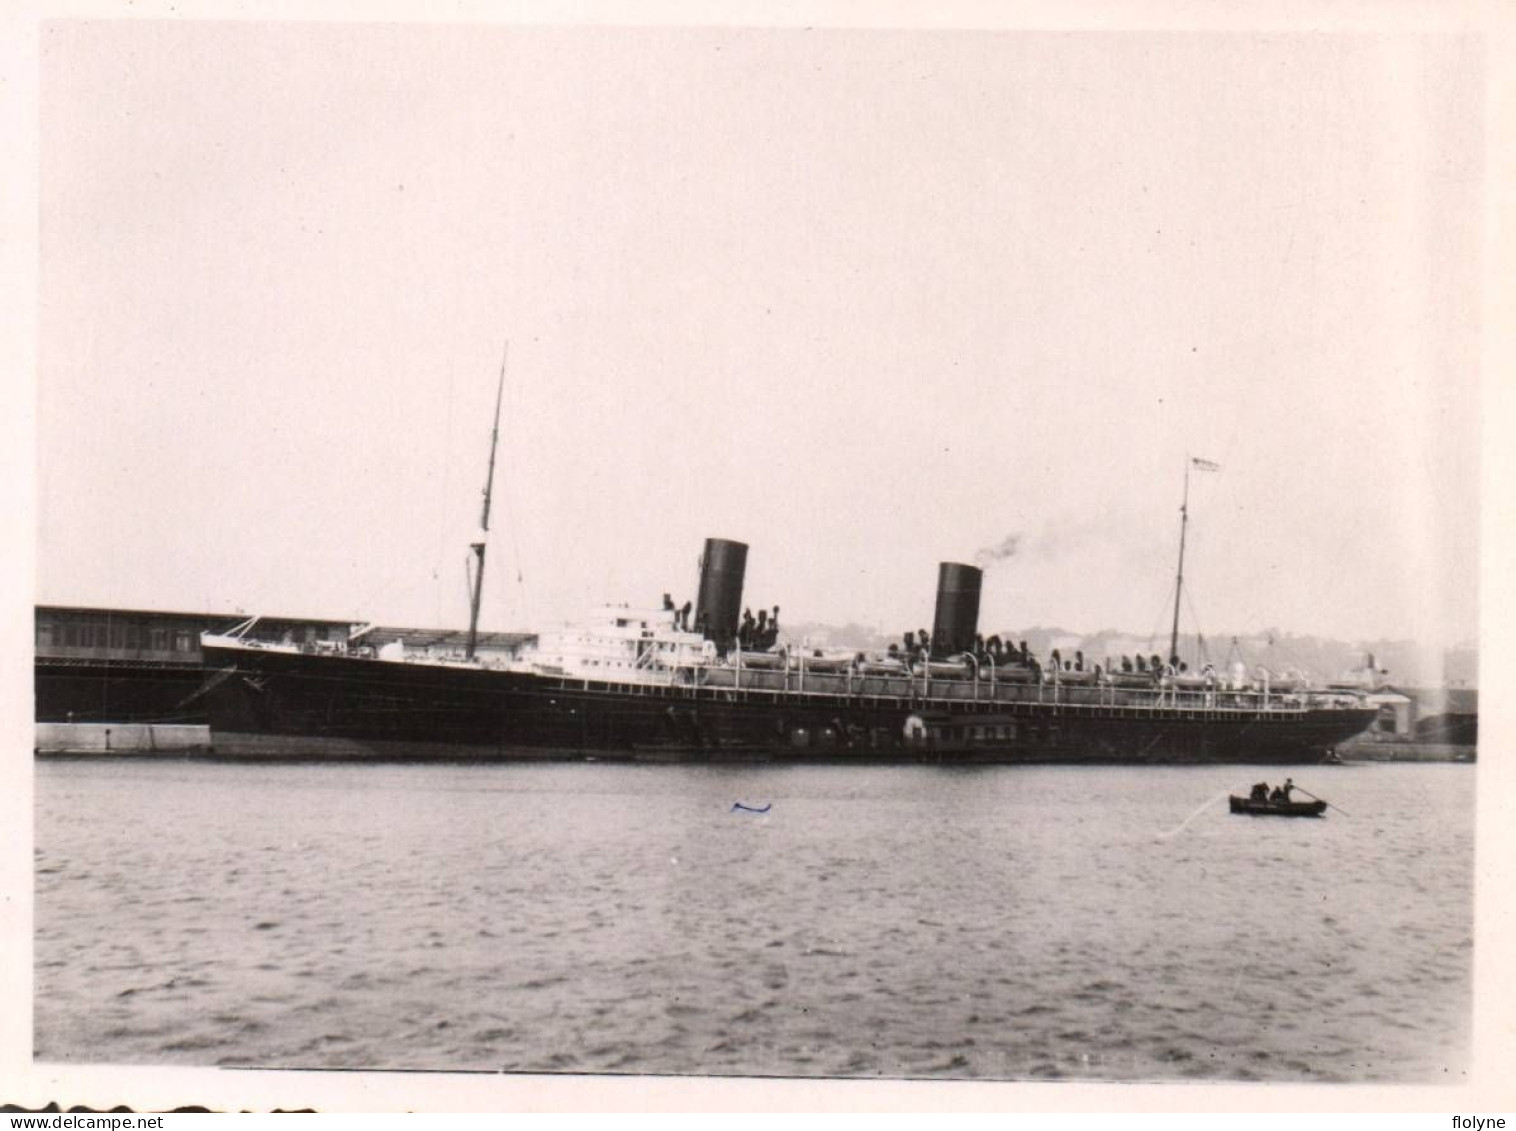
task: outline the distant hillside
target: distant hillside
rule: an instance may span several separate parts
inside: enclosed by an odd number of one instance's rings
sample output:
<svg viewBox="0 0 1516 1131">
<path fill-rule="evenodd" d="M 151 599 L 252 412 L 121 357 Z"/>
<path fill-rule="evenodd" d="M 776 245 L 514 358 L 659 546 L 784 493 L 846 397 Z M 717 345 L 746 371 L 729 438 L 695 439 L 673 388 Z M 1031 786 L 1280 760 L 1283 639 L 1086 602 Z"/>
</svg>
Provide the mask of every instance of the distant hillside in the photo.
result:
<svg viewBox="0 0 1516 1131">
<path fill-rule="evenodd" d="M 1296 667 L 1319 679 L 1329 679 L 1363 664 L 1366 655 L 1373 654 L 1375 666 L 1387 672 L 1385 678 L 1391 685 L 1478 687 L 1477 649 L 1470 645 L 1438 654 L 1407 640 L 1344 641 L 1276 631 L 1234 637 L 1228 635 L 1199 638 L 1192 634 L 1180 634 L 1180 652 L 1187 662 L 1225 664 L 1239 658 L 1245 663 L 1277 669 Z M 1027 643 L 1034 652 L 1043 656 L 1056 647 L 1067 657 L 1078 649 L 1098 663 L 1108 656 L 1163 653 L 1168 640 L 1110 630 L 1082 635 L 1056 627 L 1026 627 L 992 629 L 1005 640 Z M 784 635 L 793 640 L 807 640 L 813 648 L 881 650 L 900 638 L 861 624 L 835 626 L 812 622 L 784 625 Z"/>
</svg>

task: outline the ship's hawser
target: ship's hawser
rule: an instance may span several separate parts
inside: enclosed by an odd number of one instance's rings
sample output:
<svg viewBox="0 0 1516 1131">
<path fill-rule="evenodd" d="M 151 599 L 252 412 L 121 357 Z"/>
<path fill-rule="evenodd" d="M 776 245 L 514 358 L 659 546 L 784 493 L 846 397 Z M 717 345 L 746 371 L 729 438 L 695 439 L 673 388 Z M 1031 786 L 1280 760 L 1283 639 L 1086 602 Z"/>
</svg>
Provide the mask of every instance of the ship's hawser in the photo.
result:
<svg viewBox="0 0 1516 1131">
<path fill-rule="evenodd" d="M 748 546 L 710 538 L 702 557 L 695 609 L 603 607 L 584 622 L 506 650 L 449 646 L 366 645 L 362 626 L 344 643 L 299 646 L 257 639 L 255 623 L 201 639 L 206 681 L 202 689 L 215 755 L 258 758 L 903 761 L 970 763 L 1296 763 L 1323 759 L 1377 716 L 1358 694 L 1272 681 L 1264 671 L 1189 672 L 1156 661 L 1142 672 L 1049 663 L 1012 650 L 986 649 L 977 634 L 981 571 L 969 565 L 941 564 L 930 647 L 912 655 L 827 654 L 777 642 L 760 651 L 739 619 Z"/>
</svg>

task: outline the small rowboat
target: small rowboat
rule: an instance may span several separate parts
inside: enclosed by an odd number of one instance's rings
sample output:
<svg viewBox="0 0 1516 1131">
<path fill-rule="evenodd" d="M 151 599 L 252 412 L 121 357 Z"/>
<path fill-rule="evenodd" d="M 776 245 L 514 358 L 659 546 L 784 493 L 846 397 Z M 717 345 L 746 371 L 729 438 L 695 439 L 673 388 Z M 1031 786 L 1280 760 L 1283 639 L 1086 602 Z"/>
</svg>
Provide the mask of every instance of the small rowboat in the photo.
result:
<svg viewBox="0 0 1516 1131">
<path fill-rule="evenodd" d="M 1248 798 L 1231 795 L 1229 801 L 1231 813 L 1259 816 L 1308 817 L 1321 817 L 1327 808 L 1327 803 L 1319 800 L 1279 802 L 1271 801 L 1256 801 Z"/>
</svg>

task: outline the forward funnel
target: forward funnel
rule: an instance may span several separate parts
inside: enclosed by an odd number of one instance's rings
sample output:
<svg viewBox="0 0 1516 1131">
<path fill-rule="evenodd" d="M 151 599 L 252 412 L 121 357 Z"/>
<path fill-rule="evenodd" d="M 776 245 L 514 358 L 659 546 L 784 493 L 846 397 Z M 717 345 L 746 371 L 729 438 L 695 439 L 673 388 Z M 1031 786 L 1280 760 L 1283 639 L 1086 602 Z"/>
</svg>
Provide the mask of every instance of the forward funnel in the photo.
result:
<svg viewBox="0 0 1516 1131">
<path fill-rule="evenodd" d="M 694 626 L 724 654 L 732 647 L 737 635 L 748 546 L 744 543 L 710 537 L 706 542 L 702 557 Z"/>
</svg>

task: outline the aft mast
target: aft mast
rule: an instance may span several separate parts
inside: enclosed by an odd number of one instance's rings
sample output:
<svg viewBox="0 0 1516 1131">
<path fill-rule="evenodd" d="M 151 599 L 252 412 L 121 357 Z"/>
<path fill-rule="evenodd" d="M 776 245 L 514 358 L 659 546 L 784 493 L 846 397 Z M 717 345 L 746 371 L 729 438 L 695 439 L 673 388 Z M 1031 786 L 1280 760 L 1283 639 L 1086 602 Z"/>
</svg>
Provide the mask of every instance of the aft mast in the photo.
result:
<svg viewBox="0 0 1516 1131">
<path fill-rule="evenodd" d="M 1191 468 L 1206 471 L 1219 472 L 1220 465 L 1212 461 L 1195 457 L 1191 457 L 1186 459 L 1183 499 L 1181 509 L 1181 533 L 1171 636 L 1168 662 L 1177 669 L 1179 662 L 1177 643 L 1183 580 L 1183 572 L 1188 516 L 1188 493 Z"/>
<path fill-rule="evenodd" d="M 491 506 L 493 481 L 497 450 L 502 399 L 509 345 L 506 341 L 497 388 L 497 397 L 486 481 L 484 486 L 479 538 L 469 546 L 474 556 L 474 572 L 470 588 L 470 620 L 465 656 L 470 662 L 475 658 Z"/>
</svg>

